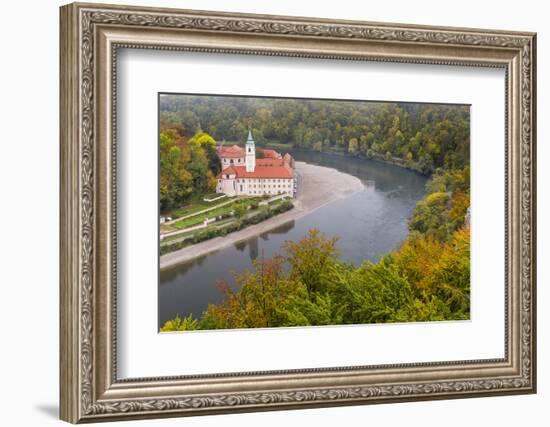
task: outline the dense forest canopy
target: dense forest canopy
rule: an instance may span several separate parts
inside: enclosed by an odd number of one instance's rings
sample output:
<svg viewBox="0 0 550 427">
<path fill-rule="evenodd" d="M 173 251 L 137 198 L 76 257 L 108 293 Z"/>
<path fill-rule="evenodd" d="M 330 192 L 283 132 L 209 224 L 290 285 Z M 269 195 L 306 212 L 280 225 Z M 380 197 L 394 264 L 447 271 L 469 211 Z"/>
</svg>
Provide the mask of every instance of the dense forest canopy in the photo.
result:
<svg viewBox="0 0 550 427">
<path fill-rule="evenodd" d="M 256 98 L 228 96 L 178 95 L 161 95 L 160 100 L 160 130 L 176 129 L 185 137 L 190 138 L 198 132 L 206 132 L 218 141 L 241 142 L 245 140 L 248 128 L 252 127 L 255 140 L 261 146 L 276 143 L 291 144 L 294 148 L 310 149 L 320 151 L 339 151 L 355 155 L 401 161 L 405 165 L 429 175 L 437 168 L 462 169 L 469 164 L 470 106 L 459 105 L 326 100 L 270 98 Z"/>
</svg>

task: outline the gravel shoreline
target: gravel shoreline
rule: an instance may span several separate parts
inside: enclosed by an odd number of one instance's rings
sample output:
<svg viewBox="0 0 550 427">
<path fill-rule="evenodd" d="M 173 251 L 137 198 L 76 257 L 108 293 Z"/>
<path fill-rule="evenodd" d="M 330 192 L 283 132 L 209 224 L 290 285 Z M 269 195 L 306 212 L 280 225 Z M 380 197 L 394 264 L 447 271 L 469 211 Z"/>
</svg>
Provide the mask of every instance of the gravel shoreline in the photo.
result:
<svg viewBox="0 0 550 427">
<path fill-rule="evenodd" d="M 268 231 L 292 220 L 296 220 L 333 201 L 347 197 L 364 189 L 363 183 L 356 177 L 341 172 L 334 169 L 301 162 L 295 162 L 296 170 L 300 177 L 297 197 L 293 200 L 294 206 L 292 210 L 223 237 L 218 237 L 160 256 L 160 268 L 164 269 L 219 250 L 239 242 Z"/>
</svg>

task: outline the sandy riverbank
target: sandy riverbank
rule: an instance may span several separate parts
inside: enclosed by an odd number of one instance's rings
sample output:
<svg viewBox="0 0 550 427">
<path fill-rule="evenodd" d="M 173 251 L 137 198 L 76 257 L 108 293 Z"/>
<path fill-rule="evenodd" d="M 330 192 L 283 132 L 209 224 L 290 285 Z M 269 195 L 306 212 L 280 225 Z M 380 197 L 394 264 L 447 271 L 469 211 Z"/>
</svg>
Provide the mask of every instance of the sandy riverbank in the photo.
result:
<svg viewBox="0 0 550 427">
<path fill-rule="evenodd" d="M 302 162 L 296 162 L 296 169 L 299 176 L 298 192 L 297 196 L 293 201 L 295 207 L 291 210 L 260 223 L 246 228 L 223 237 L 219 237 L 196 244 L 161 256 L 160 261 L 160 268 L 163 269 L 229 246 L 275 228 L 289 221 L 298 219 L 312 212 L 325 204 L 344 198 L 363 189 L 363 183 L 356 177 L 340 172 L 335 169 L 313 165 Z"/>
</svg>

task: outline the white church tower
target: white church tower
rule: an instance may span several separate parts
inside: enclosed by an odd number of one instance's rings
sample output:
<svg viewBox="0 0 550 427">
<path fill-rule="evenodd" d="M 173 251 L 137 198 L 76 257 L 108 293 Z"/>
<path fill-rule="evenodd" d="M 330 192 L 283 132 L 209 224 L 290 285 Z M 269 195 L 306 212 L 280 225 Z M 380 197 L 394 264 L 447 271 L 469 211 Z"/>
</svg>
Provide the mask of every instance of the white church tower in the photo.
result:
<svg viewBox="0 0 550 427">
<path fill-rule="evenodd" d="M 249 127 L 249 132 L 247 140 L 245 149 L 246 151 L 246 171 L 249 172 L 254 172 L 255 168 L 255 143 L 252 136 L 251 130 Z"/>
</svg>

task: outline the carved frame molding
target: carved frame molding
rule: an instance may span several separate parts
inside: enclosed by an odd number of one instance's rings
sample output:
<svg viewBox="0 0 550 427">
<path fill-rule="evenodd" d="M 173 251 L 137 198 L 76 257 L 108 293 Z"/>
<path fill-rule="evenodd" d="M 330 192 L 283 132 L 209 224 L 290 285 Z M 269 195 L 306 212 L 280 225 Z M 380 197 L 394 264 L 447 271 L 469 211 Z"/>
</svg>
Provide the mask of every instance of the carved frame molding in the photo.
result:
<svg viewBox="0 0 550 427">
<path fill-rule="evenodd" d="M 61 220 L 61 309 L 61 419 L 74 422 L 200 414 L 460 397 L 507 393 L 532 393 L 536 390 L 535 291 L 535 64 L 535 34 L 315 19 L 86 4 L 73 4 L 61 7 Z M 216 375 L 190 378 L 148 378 L 124 381 L 116 380 L 116 251 L 116 153 L 114 149 L 116 129 L 116 50 L 121 47 L 308 57 L 338 59 L 503 67 L 507 73 L 507 168 L 507 202 L 506 223 L 507 258 L 506 357 L 501 360 L 467 361 L 371 367 L 359 367 Z"/>
</svg>

